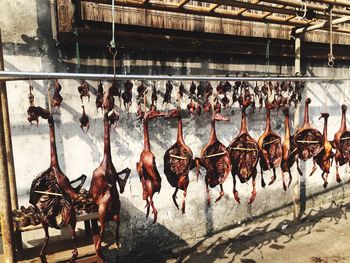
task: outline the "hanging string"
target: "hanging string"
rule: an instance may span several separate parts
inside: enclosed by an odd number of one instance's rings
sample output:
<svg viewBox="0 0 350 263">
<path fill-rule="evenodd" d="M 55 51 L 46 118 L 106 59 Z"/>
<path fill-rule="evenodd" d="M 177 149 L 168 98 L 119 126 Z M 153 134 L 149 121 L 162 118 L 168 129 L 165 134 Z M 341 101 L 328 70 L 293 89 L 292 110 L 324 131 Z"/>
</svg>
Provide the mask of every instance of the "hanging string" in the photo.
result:
<svg viewBox="0 0 350 263">
<path fill-rule="evenodd" d="M 75 28 L 74 33 L 74 35 L 76 39 L 75 46 L 76 46 L 76 50 L 77 64 L 77 69 L 80 69 L 80 57 L 79 42 L 79 38 L 78 40 L 79 34 L 77 28 Z"/>
<path fill-rule="evenodd" d="M 270 71 L 269 73 L 270 59 L 270 45 L 271 41 L 269 39 L 266 46 L 265 61 L 265 71 L 267 74 L 268 77 L 269 75 Z"/>
</svg>

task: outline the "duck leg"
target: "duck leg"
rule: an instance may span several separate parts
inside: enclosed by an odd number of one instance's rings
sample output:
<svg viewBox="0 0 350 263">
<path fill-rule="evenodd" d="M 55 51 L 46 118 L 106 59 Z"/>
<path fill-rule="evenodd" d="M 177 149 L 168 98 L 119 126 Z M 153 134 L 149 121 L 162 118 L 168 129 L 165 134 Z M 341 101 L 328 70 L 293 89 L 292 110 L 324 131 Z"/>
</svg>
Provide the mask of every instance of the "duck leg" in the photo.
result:
<svg viewBox="0 0 350 263">
<path fill-rule="evenodd" d="M 176 197 L 178 190 L 178 188 L 176 188 L 174 194 L 173 192 L 172 198 L 174 203 L 177 208 L 178 210 L 179 208 L 179 207 L 176 200 L 177 196 Z"/>
<path fill-rule="evenodd" d="M 277 177 L 276 176 L 276 168 L 273 168 L 273 176 L 271 178 L 271 182 L 270 180 L 269 185 L 273 184 L 275 181 Z"/>
<path fill-rule="evenodd" d="M 73 250 L 71 258 L 69 262 L 72 263 L 74 263 L 76 260 L 78 256 L 78 253 L 76 241 L 76 233 L 75 229 L 76 225 L 76 219 L 74 218 L 73 220 L 72 218 L 70 223 L 71 229 L 71 234 L 72 238 Z"/>
<path fill-rule="evenodd" d="M 240 203 L 240 200 L 238 192 L 236 189 L 236 175 L 233 175 L 233 192 L 235 200 L 239 203 Z"/>
<path fill-rule="evenodd" d="M 44 242 L 42 248 L 40 252 L 40 255 L 41 263 L 47 263 L 46 256 L 46 248 L 49 241 L 49 234 L 48 227 L 47 223 L 44 223 L 43 221 L 42 225 L 44 229 L 45 233 L 45 237 Z"/>
<path fill-rule="evenodd" d="M 311 172 L 309 176 L 312 176 L 316 170 L 317 168 L 315 159 L 313 159 L 313 167 Z"/>
<path fill-rule="evenodd" d="M 221 183 L 220 185 L 220 189 L 221 189 L 219 197 L 214 201 L 217 202 L 224 196 L 224 194 L 223 187 Z"/>
<path fill-rule="evenodd" d="M 253 176 L 252 181 L 253 189 L 252 194 L 248 202 L 250 204 L 252 204 L 255 199 L 256 195 L 256 185 L 255 178 L 256 180 L 256 176 L 257 175 Z"/>
</svg>

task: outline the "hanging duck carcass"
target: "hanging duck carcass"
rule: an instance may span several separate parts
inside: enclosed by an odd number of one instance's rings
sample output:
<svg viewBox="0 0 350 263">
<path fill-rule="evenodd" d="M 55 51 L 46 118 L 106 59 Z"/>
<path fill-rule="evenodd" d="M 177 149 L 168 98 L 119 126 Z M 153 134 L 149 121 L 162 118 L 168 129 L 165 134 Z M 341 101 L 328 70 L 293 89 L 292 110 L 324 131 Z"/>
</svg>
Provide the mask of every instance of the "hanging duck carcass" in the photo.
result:
<svg viewBox="0 0 350 263">
<path fill-rule="evenodd" d="M 81 200 L 82 197 L 79 192 L 86 179 L 85 175 L 80 176 L 78 179 L 70 182 L 69 180 L 61 170 L 59 166 L 55 138 L 54 120 L 52 114 L 42 108 L 33 106 L 27 111 L 33 111 L 41 117 L 48 120 L 50 133 L 50 167 L 35 178 L 32 183 L 30 191 L 30 198 L 29 202 L 33 205 L 37 213 L 39 214 L 41 222 L 45 231 L 45 240 L 40 253 L 41 262 L 47 262 L 45 254 L 47 245 L 49 240 L 49 235 L 48 228 L 51 227 L 58 229 L 62 228 L 64 226 L 70 225 L 72 229 L 72 239 L 74 250 L 70 262 L 74 262 L 78 255 L 76 244 L 75 232 L 76 220 L 76 215 L 75 208 Z M 80 184 L 73 189 L 72 184 L 80 180 Z"/>
<path fill-rule="evenodd" d="M 246 121 L 246 108 L 250 106 L 251 102 L 251 96 L 247 96 L 244 94 L 239 97 L 239 102 L 242 110 L 241 127 L 239 134 L 230 144 L 228 148 L 229 153 L 232 165 L 232 169 L 231 171 L 233 178 L 233 192 L 235 200 L 240 204 L 240 199 L 238 193 L 236 189 L 236 175 L 240 180 L 242 184 L 248 181 L 252 178 L 253 188 L 252 194 L 249 200 L 250 205 L 255 199 L 256 195 L 256 188 L 255 183 L 257 172 L 257 168 L 256 168 L 259 158 L 259 146 L 255 139 L 248 133 Z"/>
<path fill-rule="evenodd" d="M 191 150 L 185 143 L 183 136 L 181 110 L 179 106 L 177 109 L 171 110 L 165 118 L 170 119 L 176 118 L 178 120 L 177 135 L 177 139 L 175 143 L 165 152 L 164 159 L 164 172 L 170 185 L 176 189 L 172 197 L 174 203 L 177 208 L 179 208 L 176 199 L 176 195 L 179 189 L 184 191 L 184 196 L 181 209 L 182 213 L 185 213 L 185 201 L 187 192 L 187 188 L 189 183 L 189 179 L 188 175 L 190 170 L 194 167 L 193 154 Z"/>
</svg>

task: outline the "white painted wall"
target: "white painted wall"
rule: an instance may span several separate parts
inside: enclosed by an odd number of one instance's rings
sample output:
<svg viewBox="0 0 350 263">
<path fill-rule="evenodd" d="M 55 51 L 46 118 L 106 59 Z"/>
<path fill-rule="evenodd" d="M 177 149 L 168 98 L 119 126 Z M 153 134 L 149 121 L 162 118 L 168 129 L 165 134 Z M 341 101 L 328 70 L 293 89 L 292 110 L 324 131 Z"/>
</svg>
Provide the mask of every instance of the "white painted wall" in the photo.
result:
<svg viewBox="0 0 350 263">
<path fill-rule="evenodd" d="M 173 191 L 163 173 L 163 154 L 176 140 L 176 121 L 158 120 L 150 122 L 151 144 L 163 182 L 160 194 L 155 195 L 154 201 L 158 211 L 158 224 L 152 225 L 150 219 L 146 220 L 141 184 L 135 169 L 143 145 L 141 124 L 135 120 L 136 103 L 134 94 L 133 106 L 129 116 L 121 109 L 121 121 L 111 135 L 113 160 L 118 171 L 128 166 L 133 170 L 125 192 L 122 196 L 122 222 L 121 233 L 124 253 L 135 251 L 140 254 L 151 251 L 193 241 L 209 233 L 233 226 L 239 222 L 285 207 L 293 201 L 293 193 L 297 180 L 297 173 L 293 172 L 294 177 L 292 187 L 284 193 L 280 176 L 272 186 L 261 189 L 260 183 L 256 184 L 258 192 L 255 202 L 251 205 L 247 204 L 251 189 L 251 181 L 244 185 L 237 183 L 242 202 L 240 206 L 234 201 L 232 191 L 232 176 L 224 183 L 225 197 L 218 203 L 207 208 L 205 185 L 202 177 L 196 182 L 194 172 L 190 174 L 191 183 L 188 190 L 186 214 L 182 215 L 174 206 L 171 199 Z M 103 142 L 102 115 L 95 110 L 95 96 L 92 95 L 90 102 L 84 101 L 91 123 L 91 130 L 86 134 L 80 130 L 78 119 L 81 113 L 81 103 L 77 89 L 78 81 L 61 80 L 63 103 L 59 113 L 55 114 L 56 140 L 61 168 L 71 180 L 83 174 L 88 175 L 88 180 L 84 187 L 88 188 L 93 170 L 98 166 L 102 158 Z M 38 18 L 48 17 L 44 11 L 37 12 L 38 0 L 36 5 L 31 1 L 5 1 L 0 2 L 0 17 L 5 45 L 5 65 L 7 70 L 46 71 L 57 69 L 64 70 L 67 66 L 64 56 L 50 57 L 47 51 L 56 49 L 48 39 L 38 39 Z M 49 166 L 49 149 L 48 126 L 44 120 L 40 120 L 39 127 L 29 125 L 26 118 L 28 82 L 20 81 L 7 83 L 17 184 L 21 204 L 27 204 L 29 190 L 32 179 Z M 338 83 L 308 83 L 304 98 L 308 96 L 313 99 L 310 110 L 312 124 L 321 131 L 323 123 L 318 120 L 319 112 L 330 112 L 329 127 L 330 140 L 340 125 L 340 106 L 343 102 L 349 106 L 349 81 Z M 208 140 L 210 131 L 210 117 L 202 115 L 198 120 L 184 119 L 184 132 L 185 140 L 197 157 Z M 265 69 L 263 63 L 238 63 L 234 60 L 223 65 L 212 60 L 203 58 L 201 62 L 188 60 L 189 75 L 199 71 L 203 74 L 210 74 L 216 69 L 235 71 L 261 72 Z M 233 116 L 231 110 L 223 110 L 231 118 L 229 123 L 221 123 L 217 125 L 218 138 L 226 145 L 238 134 L 240 123 L 240 113 L 236 107 Z M 305 167 L 306 196 L 312 196 L 323 192 L 319 169 L 312 177 L 308 177 L 312 164 L 310 160 Z M 258 139 L 265 127 L 265 113 L 258 111 L 254 114 L 248 113 L 248 127 L 253 137 Z M 47 106 L 47 92 L 43 81 L 32 81 L 34 88 L 35 104 L 43 107 Z M 317 201 L 333 198 L 339 198 L 349 193 L 348 185 L 344 184 L 318 197 Z M 318 76 L 328 76 L 329 70 L 326 66 L 309 64 L 306 72 Z M 183 63 L 177 64 L 172 61 L 155 60 L 144 69 L 148 74 L 152 67 L 160 68 L 166 64 L 171 67 L 183 66 Z M 284 131 L 282 114 L 273 113 L 272 127 L 282 135 Z M 105 58 L 87 59 L 81 61 L 89 66 L 103 64 L 110 65 L 111 61 Z M 349 65 L 336 68 L 335 76 L 349 76 Z M 126 68 L 142 64 L 144 60 L 131 59 L 124 62 Z M 348 168 L 341 167 L 341 175 L 345 183 L 349 179 Z M 332 167 L 328 188 L 337 187 Z M 293 73 L 293 68 L 282 62 L 282 72 L 288 74 Z M 210 193 L 213 201 L 219 193 L 219 189 L 211 189 Z M 270 72 L 279 72 L 280 67 L 271 65 Z M 165 82 L 159 82 L 159 88 L 163 93 Z M 93 88 L 97 89 L 97 82 L 88 82 Z M 271 174 L 267 172 L 265 178 L 268 183 Z M 183 109 L 188 102 L 187 97 L 182 103 Z M 134 93 L 139 82 L 134 82 Z M 172 101 L 176 101 L 174 90 Z M 182 195 L 180 191 L 178 196 L 181 201 Z M 159 97 L 158 106 L 163 98 Z M 23 10 L 18 13 L 12 10 Z M 217 83 L 211 83 L 215 88 Z M 290 211 L 288 207 L 283 212 Z M 256 182 L 260 182 L 259 175 Z M 168 109 L 175 107 L 171 105 Z"/>
</svg>

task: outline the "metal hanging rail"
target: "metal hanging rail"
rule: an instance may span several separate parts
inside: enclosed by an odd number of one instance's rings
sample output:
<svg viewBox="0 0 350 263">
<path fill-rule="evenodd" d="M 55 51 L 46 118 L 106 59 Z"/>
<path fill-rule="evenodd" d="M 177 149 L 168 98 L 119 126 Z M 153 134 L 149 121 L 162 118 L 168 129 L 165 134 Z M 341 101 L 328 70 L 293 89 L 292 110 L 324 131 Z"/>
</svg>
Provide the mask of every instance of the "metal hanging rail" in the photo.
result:
<svg viewBox="0 0 350 263">
<path fill-rule="evenodd" d="M 189 81 L 341 81 L 350 80 L 349 76 L 348 78 L 315 77 L 297 77 L 293 76 L 271 77 L 239 77 L 203 76 L 173 75 L 169 76 L 161 75 L 135 75 L 115 74 L 117 75 L 109 74 L 81 73 L 74 73 L 52 72 L 20 72 L 4 71 L 0 71 L 0 81 L 32 80 L 59 79 L 75 79 L 98 80 L 147 80 L 158 81 L 162 80 Z"/>
</svg>

